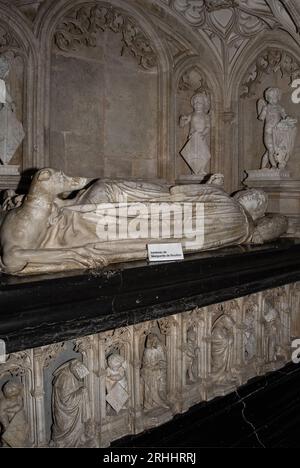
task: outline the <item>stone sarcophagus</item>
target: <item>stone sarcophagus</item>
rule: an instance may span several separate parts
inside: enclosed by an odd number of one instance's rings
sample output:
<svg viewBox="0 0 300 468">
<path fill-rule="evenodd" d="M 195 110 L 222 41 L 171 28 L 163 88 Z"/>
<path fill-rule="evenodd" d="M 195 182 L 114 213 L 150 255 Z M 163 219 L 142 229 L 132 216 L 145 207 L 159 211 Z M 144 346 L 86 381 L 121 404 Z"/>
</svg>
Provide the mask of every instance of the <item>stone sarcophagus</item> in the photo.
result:
<svg viewBox="0 0 300 468">
<path fill-rule="evenodd" d="M 300 278 L 299 245 L 289 240 L 265 246 L 236 248 L 191 256 L 183 262 L 148 265 L 144 263 L 126 264 L 119 268 L 80 274 L 73 273 L 43 277 L 19 278 L 1 277 L 1 292 L 0 337 L 6 346 L 7 355 L 0 365 L 0 438 L 3 447 L 105 447 L 126 435 L 139 433 L 162 424 L 198 403 L 231 393 L 253 377 L 281 368 L 290 361 L 293 353 L 292 342 L 300 334 Z"/>
</svg>

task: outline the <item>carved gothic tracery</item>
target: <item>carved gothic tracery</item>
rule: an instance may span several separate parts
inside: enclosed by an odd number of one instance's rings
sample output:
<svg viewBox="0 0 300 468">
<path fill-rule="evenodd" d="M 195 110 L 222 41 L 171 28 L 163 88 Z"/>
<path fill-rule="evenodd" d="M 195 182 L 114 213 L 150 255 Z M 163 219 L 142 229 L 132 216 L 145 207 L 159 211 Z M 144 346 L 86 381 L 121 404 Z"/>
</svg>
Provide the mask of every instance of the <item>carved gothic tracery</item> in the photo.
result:
<svg viewBox="0 0 300 468">
<path fill-rule="evenodd" d="M 77 9 L 61 21 L 56 30 L 54 37 L 54 41 L 56 45 L 61 51 L 68 52 L 78 50 L 81 46 L 96 47 L 98 33 L 108 30 L 122 35 L 122 43 L 121 56 L 126 47 L 135 58 L 136 58 L 140 66 L 146 69 L 150 69 L 156 66 L 156 55 L 149 40 L 137 24 L 135 20 L 122 12 L 110 6 L 84 6 Z"/>
<path fill-rule="evenodd" d="M 264 30 L 277 28 L 281 23 L 270 6 L 266 3 L 263 4 L 255 2 L 250 4 L 246 1 L 230 0 L 173 0 L 171 4 L 174 10 L 183 15 L 190 25 L 205 33 L 220 55 L 221 57 L 223 53 L 222 45 L 225 45 L 227 57 L 226 60 L 232 61 L 236 55 L 248 42 L 250 38 L 254 37 L 260 32 Z M 295 29 L 292 20 L 289 28 Z"/>
<path fill-rule="evenodd" d="M 67 344 L 60 343 L 10 355 L 6 363 L 0 365 L 0 442 L 5 446 L 27 445 L 32 446 L 79 447 L 107 446 L 113 441 L 133 432 L 137 433 L 171 419 L 176 412 L 188 409 L 193 405 L 230 392 L 253 377 L 282 367 L 290 360 L 292 308 L 299 302 L 299 287 L 291 285 L 233 300 L 139 324 L 80 338 Z"/>
<path fill-rule="evenodd" d="M 9 49 L 11 50 L 19 47 L 19 45 L 14 36 L 14 35 L 10 29 L 6 27 L 4 29 L 1 25 L 0 28 L 0 53 Z"/>
</svg>

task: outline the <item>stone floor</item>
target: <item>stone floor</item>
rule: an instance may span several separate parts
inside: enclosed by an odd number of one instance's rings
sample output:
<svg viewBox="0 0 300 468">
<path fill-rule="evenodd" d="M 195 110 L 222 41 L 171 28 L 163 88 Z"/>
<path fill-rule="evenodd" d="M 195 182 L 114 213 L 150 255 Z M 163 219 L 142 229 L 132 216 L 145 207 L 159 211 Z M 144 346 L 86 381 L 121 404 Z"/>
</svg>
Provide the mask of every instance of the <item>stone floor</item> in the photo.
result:
<svg viewBox="0 0 300 468">
<path fill-rule="evenodd" d="M 300 365 L 289 364 L 279 371 L 273 372 L 263 377 L 255 378 L 235 392 L 225 397 L 217 398 L 210 402 L 198 404 L 183 415 L 177 417 L 160 427 L 137 436 L 125 438 L 114 443 L 111 447 L 194 447 L 203 448 L 207 447 L 232 448 L 248 447 L 253 448 L 300 448 Z"/>
</svg>

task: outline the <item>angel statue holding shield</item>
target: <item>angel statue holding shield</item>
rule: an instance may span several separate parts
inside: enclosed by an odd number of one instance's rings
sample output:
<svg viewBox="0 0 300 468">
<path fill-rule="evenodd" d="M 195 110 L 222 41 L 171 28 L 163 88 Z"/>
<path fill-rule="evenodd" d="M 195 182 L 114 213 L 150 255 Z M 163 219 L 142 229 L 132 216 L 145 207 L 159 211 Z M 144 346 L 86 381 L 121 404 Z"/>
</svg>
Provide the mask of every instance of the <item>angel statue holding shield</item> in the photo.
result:
<svg viewBox="0 0 300 468">
<path fill-rule="evenodd" d="M 263 156 L 261 165 L 261 169 L 269 168 L 272 169 L 284 169 L 287 164 L 294 147 L 297 129 L 296 126 L 298 120 L 287 116 L 285 109 L 281 106 L 280 102 L 282 94 L 280 88 L 268 88 L 265 92 L 265 99 L 259 99 L 257 107 L 259 120 L 265 121 L 264 132 L 264 143 L 266 147 L 266 151 Z"/>
</svg>

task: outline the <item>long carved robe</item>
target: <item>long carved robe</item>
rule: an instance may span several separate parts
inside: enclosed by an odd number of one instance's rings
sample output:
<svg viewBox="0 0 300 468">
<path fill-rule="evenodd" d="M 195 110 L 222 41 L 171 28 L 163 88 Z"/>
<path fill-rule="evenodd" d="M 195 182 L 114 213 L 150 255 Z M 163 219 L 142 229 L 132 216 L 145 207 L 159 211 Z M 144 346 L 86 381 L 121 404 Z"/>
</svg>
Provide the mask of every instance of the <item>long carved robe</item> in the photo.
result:
<svg viewBox="0 0 300 468">
<path fill-rule="evenodd" d="M 80 447 L 83 441 L 84 433 L 85 412 L 84 405 L 84 398 L 82 384 L 72 373 L 68 365 L 56 375 L 53 386 L 52 404 L 53 418 L 52 439 L 56 447 L 67 448 L 76 447 Z"/>
<path fill-rule="evenodd" d="M 212 367 L 213 373 L 215 378 L 219 378 L 220 381 L 225 380 L 228 374 L 231 374 L 233 362 L 233 348 L 234 344 L 233 337 L 233 330 L 228 325 L 223 322 L 222 318 L 220 318 L 215 325 L 212 331 L 212 341 L 211 345 L 212 361 Z"/>
<path fill-rule="evenodd" d="M 156 407 L 167 407 L 166 400 L 167 370 L 166 356 L 161 344 L 156 347 L 146 347 L 144 352 L 142 368 L 142 376 L 144 384 L 144 410 L 150 410 Z"/>
</svg>

